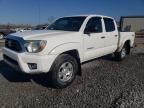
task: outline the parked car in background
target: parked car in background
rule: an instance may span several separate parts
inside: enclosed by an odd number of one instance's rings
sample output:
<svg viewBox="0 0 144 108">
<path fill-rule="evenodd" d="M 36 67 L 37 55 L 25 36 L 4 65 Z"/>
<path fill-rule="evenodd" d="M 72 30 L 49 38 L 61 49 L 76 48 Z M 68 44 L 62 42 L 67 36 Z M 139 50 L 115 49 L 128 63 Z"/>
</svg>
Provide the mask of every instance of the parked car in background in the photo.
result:
<svg viewBox="0 0 144 108">
<path fill-rule="evenodd" d="M 14 29 L 10 29 L 5 27 L 0 27 L 0 39 L 4 39 L 7 35 L 11 33 L 15 33 L 16 31 Z"/>
<path fill-rule="evenodd" d="M 122 60 L 126 58 L 130 53 L 131 47 L 133 47 L 134 42 L 135 34 L 134 32 L 119 32 L 117 26 L 116 21 L 111 17 L 100 15 L 82 15 L 77 16 L 64 17 L 57 20 L 54 23 L 47 27 L 47 30 L 43 30 L 28 32 L 16 33 L 11 35 L 6 38 L 5 46 L 3 50 L 3 54 L 4 61 L 15 69 L 17 69 L 29 74 L 44 73 L 49 73 L 51 79 L 54 86 L 58 88 L 62 88 L 66 87 L 72 83 L 76 76 L 79 72 L 82 63 L 93 59 L 110 54 L 114 53 L 116 60 Z"/>
<path fill-rule="evenodd" d="M 32 28 L 16 28 L 16 30 L 15 28 L 16 32 L 23 32 L 32 30 Z"/>
<path fill-rule="evenodd" d="M 49 25 L 39 25 L 34 27 L 33 26 L 32 30 L 42 30 L 47 29 L 45 28 Z"/>
</svg>

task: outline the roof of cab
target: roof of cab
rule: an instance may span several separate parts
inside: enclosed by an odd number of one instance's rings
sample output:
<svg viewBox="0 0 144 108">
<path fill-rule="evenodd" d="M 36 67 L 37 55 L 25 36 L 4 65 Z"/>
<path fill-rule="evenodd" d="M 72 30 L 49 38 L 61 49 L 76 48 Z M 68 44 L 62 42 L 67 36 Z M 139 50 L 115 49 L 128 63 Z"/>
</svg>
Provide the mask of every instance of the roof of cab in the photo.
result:
<svg viewBox="0 0 144 108">
<path fill-rule="evenodd" d="M 82 16 L 85 17 L 104 17 L 113 19 L 115 19 L 109 16 L 102 15 L 94 14 L 87 14 L 85 15 L 78 15 L 66 16 L 67 17 L 78 17 Z"/>
</svg>

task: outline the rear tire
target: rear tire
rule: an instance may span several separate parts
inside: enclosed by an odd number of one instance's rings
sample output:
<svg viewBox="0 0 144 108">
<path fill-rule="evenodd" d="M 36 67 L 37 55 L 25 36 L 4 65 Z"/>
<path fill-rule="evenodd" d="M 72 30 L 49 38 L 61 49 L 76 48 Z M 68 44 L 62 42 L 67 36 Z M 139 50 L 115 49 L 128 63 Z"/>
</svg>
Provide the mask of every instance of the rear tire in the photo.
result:
<svg viewBox="0 0 144 108">
<path fill-rule="evenodd" d="M 59 56 L 55 61 L 53 65 L 51 70 L 51 74 L 52 86 L 54 86 L 56 88 L 61 88 L 61 89 L 66 87 L 70 85 L 74 80 L 76 76 L 78 69 L 78 63 L 76 59 L 72 56 L 67 54 L 63 54 Z"/>
<path fill-rule="evenodd" d="M 125 59 L 128 53 L 130 53 L 130 50 L 125 46 L 127 45 L 124 45 L 120 52 L 115 52 L 115 56 L 116 60 L 121 61 Z"/>
</svg>

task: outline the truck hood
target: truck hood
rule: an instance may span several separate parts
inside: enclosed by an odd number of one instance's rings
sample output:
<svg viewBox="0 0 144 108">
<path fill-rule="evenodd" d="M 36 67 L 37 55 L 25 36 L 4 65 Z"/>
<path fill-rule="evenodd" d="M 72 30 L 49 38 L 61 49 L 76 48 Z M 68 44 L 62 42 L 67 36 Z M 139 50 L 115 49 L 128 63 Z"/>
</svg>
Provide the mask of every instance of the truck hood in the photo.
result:
<svg viewBox="0 0 144 108">
<path fill-rule="evenodd" d="M 26 40 L 33 40 L 31 39 L 35 40 L 39 40 L 43 39 L 41 40 L 48 38 L 48 37 L 52 37 L 64 35 L 76 33 L 76 32 L 62 31 L 48 30 L 35 30 L 31 31 L 20 32 L 16 33 L 10 35 L 13 36 L 24 38 L 22 39 Z"/>
</svg>

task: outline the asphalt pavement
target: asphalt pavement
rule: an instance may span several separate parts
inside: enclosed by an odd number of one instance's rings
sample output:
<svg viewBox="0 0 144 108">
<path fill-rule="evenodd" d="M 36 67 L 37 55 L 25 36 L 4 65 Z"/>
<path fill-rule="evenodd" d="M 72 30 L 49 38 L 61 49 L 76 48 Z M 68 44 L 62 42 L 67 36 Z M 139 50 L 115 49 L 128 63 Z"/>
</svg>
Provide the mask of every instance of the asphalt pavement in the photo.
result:
<svg viewBox="0 0 144 108">
<path fill-rule="evenodd" d="M 20 72 L 17 72 L 13 69 L 4 63 L 2 59 L 0 62 L 0 108 L 144 108 L 144 46 L 133 49 L 131 55 L 121 62 L 117 62 L 110 56 L 100 58 L 84 64 L 82 66 L 82 77 L 78 76 L 72 85 L 66 88 L 61 90 L 59 89 L 55 89 L 50 86 L 50 82 L 48 79 L 47 75 L 43 74 L 39 75 L 30 75 L 24 74 Z"/>
</svg>

